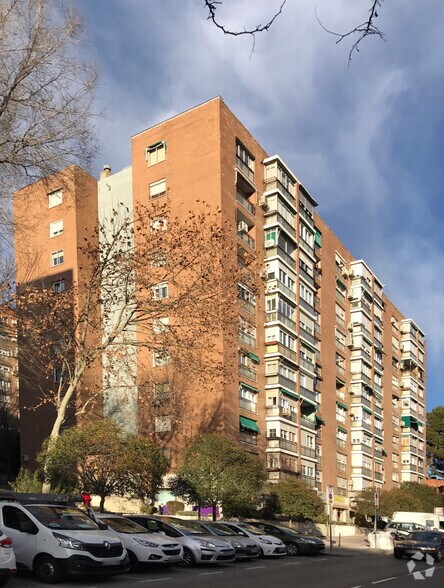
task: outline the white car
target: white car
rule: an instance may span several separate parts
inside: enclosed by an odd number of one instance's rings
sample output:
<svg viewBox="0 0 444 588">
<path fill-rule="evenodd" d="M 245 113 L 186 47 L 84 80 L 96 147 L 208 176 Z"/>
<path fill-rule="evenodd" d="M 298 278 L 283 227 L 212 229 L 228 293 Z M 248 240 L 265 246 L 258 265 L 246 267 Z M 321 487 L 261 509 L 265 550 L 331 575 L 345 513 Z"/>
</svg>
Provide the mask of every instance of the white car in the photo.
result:
<svg viewBox="0 0 444 588">
<path fill-rule="evenodd" d="M 284 543 L 279 539 L 270 535 L 264 534 L 262 530 L 252 525 L 245 523 L 236 523 L 229 521 L 223 521 L 223 525 L 230 528 L 242 537 L 248 537 L 259 546 L 262 556 L 282 556 L 287 554 L 287 549 Z"/>
<path fill-rule="evenodd" d="M 12 546 L 13 546 L 12 539 L 4 534 L 0 531 L 0 586 L 4 586 L 8 581 L 11 575 L 15 574 L 16 570 L 16 561 L 14 553 Z"/>
<path fill-rule="evenodd" d="M 130 570 L 134 572 L 138 571 L 141 567 L 156 564 L 170 564 L 182 562 L 183 556 L 183 547 L 177 541 L 161 535 L 148 532 L 146 529 L 137 523 L 122 516 L 110 514 L 95 514 L 95 517 L 98 522 L 106 525 L 108 529 L 114 532 L 122 541 L 128 553 L 130 564 Z"/>
</svg>

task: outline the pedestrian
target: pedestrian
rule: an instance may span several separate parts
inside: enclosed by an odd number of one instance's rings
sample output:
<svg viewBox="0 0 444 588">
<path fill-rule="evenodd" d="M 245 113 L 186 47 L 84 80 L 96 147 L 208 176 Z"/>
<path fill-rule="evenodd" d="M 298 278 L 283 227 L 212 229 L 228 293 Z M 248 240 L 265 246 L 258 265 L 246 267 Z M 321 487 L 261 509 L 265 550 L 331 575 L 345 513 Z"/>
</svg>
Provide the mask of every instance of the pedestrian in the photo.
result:
<svg viewBox="0 0 444 588">
<path fill-rule="evenodd" d="M 85 491 L 82 491 L 81 494 L 83 502 L 86 508 L 90 507 L 92 499 L 89 493 Z"/>
</svg>

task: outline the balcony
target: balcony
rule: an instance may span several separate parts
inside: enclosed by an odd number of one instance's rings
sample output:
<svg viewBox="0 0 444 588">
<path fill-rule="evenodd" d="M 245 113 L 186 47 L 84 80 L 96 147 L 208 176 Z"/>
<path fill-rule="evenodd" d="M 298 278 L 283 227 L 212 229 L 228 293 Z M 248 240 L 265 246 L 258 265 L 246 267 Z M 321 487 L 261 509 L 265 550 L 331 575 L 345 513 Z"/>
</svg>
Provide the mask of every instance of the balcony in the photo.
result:
<svg viewBox="0 0 444 588">
<path fill-rule="evenodd" d="M 304 446 L 301 446 L 300 451 L 301 455 L 312 459 L 317 459 L 316 449 Z"/>
<path fill-rule="evenodd" d="M 267 355 L 278 353 L 285 357 L 286 357 L 296 364 L 297 360 L 296 352 L 285 346 L 279 342 L 274 341 L 272 342 L 266 342 L 266 351 L 265 349 Z"/>
<path fill-rule="evenodd" d="M 240 432 L 239 435 L 239 440 L 240 442 L 248 444 L 248 445 L 257 446 L 257 435 L 247 434 L 249 433 L 244 432 Z"/>
<path fill-rule="evenodd" d="M 383 455 L 383 453 L 382 448 L 379 448 L 375 446 L 374 451 L 374 457 L 382 459 Z"/>
<path fill-rule="evenodd" d="M 255 250 L 255 241 L 251 236 L 246 233 L 242 232 L 238 232 L 237 234 L 238 238 L 242 240 L 245 243 L 253 250 Z"/>
<path fill-rule="evenodd" d="M 368 292 L 370 296 L 372 296 L 371 283 L 370 283 L 365 279 L 360 276 L 353 276 L 352 279 L 353 286 L 361 286 Z"/>
<path fill-rule="evenodd" d="M 236 164 L 237 166 L 252 183 L 254 180 L 254 173 L 237 154 L 236 157 Z"/>
<path fill-rule="evenodd" d="M 306 253 L 312 257 L 314 257 L 314 247 L 312 246 L 308 243 L 302 238 L 299 238 L 298 243 L 301 249 L 306 252 Z"/>
<path fill-rule="evenodd" d="M 361 372 L 362 373 L 353 373 L 352 376 L 352 380 L 355 381 L 361 380 L 371 387 L 372 385 L 371 378 Z"/>
<path fill-rule="evenodd" d="M 255 316 L 256 314 L 256 305 L 245 299 L 238 297 L 237 302 L 239 307 L 244 310 L 251 315 Z"/>
<path fill-rule="evenodd" d="M 308 342 L 315 347 L 317 346 L 318 342 L 314 335 L 305 329 L 303 327 L 301 323 L 300 326 L 299 335 Z"/>
<path fill-rule="evenodd" d="M 316 403 L 318 403 L 318 395 L 317 393 L 306 388 L 302 386 L 300 386 L 300 393 L 301 397 L 303 397 Z"/>
<path fill-rule="evenodd" d="M 343 293 L 337 289 L 335 291 L 335 296 L 338 301 L 343 304 L 345 304 L 346 297 L 344 293 Z"/>
<path fill-rule="evenodd" d="M 285 439 L 278 437 L 267 437 L 267 449 L 281 449 L 295 453 L 297 453 L 297 443 L 289 441 Z"/>
<path fill-rule="evenodd" d="M 371 402 L 369 399 L 362 395 L 353 395 L 351 399 L 351 403 L 354 405 L 355 404 L 361 404 L 369 408 L 371 408 Z"/>
<path fill-rule="evenodd" d="M 312 216 L 310 216 L 304 208 L 300 207 L 299 208 L 299 212 L 300 216 L 306 220 L 310 226 L 313 226 L 313 220 Z"/>
<path fill-rule="evenodd" d="M 353 467 L 352 470 L 352 476 L 357 476 L 355 475 L 366 477 L 372 479 L 373 479 L 373 472 L 370 468 L 364 467 Z"/>
<path fill-rule="evenodd" d="M 314 287 L 315 283 L 314 282 L 314 277 L 308 273 L 301 267 L 299 269 L 299 275 L 308 283 L 312 286 Z"/>
<path fill-rule="evenodd" d="M 296 382 L 278 373 L 271 374 L 267 373 L 266 376 L 266 385 L 278 385 L 283 387 L 287 389 L 292 392 L 296 392 Z"/>
<path fill-rule="evenodd" d="M 296 412 L 292 411 L 287 408 L 285 408 L 278 406 L 267 406 L 266 409 L 266 417 L 280 417 L 290 421 L 296 423 Z"/>
<path fill-rule="evenodd" d="M 256 382 L 257 378 L 257 374 L 256 371 L 248 367 L 241 364 L 238 364 L 238 371 L 240 375 Z"/>
<path fill-rule="evenodd" d="M 267 192 L 275 190 L 279 190 L 289 201 L 294 208 L 295 204 L 295 198 L 293 194 L 280 182 L 277 176 L 272 177 L 268 178 L 264 181 L 264 191 Z"/>
<path fill-rule="evenodd" d="M 313 421 L 301 415 L 300 420 L 300 425 L 307 428 L 314 430 L 316 430 L 316 423 Z"/>
<path fill-rule="evenodd" d="M 277 279 L 267 280 L 266 287 L 266 293 L 269 294 L 278 291 L 282 292 L 287 298 L 293 301 L 295 300 L 295 292 L 289 288 L 287 286 Z"/>
<path fill-rule="evenodd" d="M 266 313 L 265 319 L 267 323 L 276 321 L 280 322 L 290 329 L 296 332 L 296 325 L 294 321 L 282 313 L 277 311 L 271 312 Z"/>
<path fill-rule="evenodd" d="M 243 331 L 239 331 L 238 336 L 239 341 L 240 341 L 253 348 L 256 348 L 256 338 L 252 335 L 248 333 Z"/>
<path fill-rule="evenodd" d="M 378 406 L 379 405 L 374 404 L 374 408 L 373 409 L 375 414 L 379 416 L 383 416 L 383 411 L 382 407 Z"/>
<path fill-rule="evenodd" d="M 383 480 L 383 474 L 379 472 L 374 472 L 374 479 L 377 481 L 382 482 Z"/>
<path fill-rule="evenodd" d="M 255 216 L 255 214 L 256 210 L 254 205 L 239 192 L 237 192 L 236 197 L 236 199 L 241 205 L 244 208 L 253 216 Z"/>
<path fill-rule="evenodd" d="M 299 304 L 300 306 L 308 311 L 313 315 L 315 311 L 314 310 L 314 306 L 306 301 L 302 298 L 299 298 Z"/>
<path fill-rule="evenodd" d="M 239 397 L 239 405 L 242 409 L 255 413 L 257 413 L 257 403 L 246 399 L 242 397 Z"/>
<path fill-rule="evenodd" d="M 273 246 L 275 247 L 266 248 L 265 253 L 265 258 L 268 259 L 278 256 L 288 265 L 291 267 L 295 267 L 295 259 L 282 248 L 278 246 Z"/>
<path fill-rule="evenodd" d="M 352 423 L 352 428 L 362 428 L 367 431 L 372 432 L 372 426 L 370 422 L 362 420 L 353 420 Z"/>
<path fill-rule="evenodd" d="M 345 472 L 346 470 L 347 465 L 345 462 L 337 461 L 336 464 L 336 468 L 338 471 Z"/>
<path fill-rule="evenodd" d="M 317 484 L 316 479 L 314 476 L 311 476 L 302 474 L 301 477 L 301 479 L 305 481 L 308 485 L 312 487 L 316 487 Z"/>
<path fill-rule="evenodd" d="M 345 319 L 340 316 L 336 314 L 335 317 L 336 322 L 341 326 L 345 328 Z"/>
<path fill-rule="evenodd" d="M 299 361 L 300 365 L 301 366 L 310 371 L 313 372 L 315 371 L 315 364 L 312 362 L 300 357 Z"/>
<path fill-rule="evenodd" d="M 372 455 L 372 447 L 364 443 L 358 443 L 356 444 L 352 444 L 352 451 L 357 451 L 362 452 L 370 456 Z"/>
<path fill-rule="evenodd" d="M 345 376 L 345 368 L 341 365 L 336 364 L 336 372 L 340 374 L 341 375 Z"/>
<path fill-rule="evenodd" d="M 342 488 L 338 487 L 336 490 L 336 493 L 337 495 L 346 497 L 347 495 L 347 493 L 346 488 Z"/>
</svg>

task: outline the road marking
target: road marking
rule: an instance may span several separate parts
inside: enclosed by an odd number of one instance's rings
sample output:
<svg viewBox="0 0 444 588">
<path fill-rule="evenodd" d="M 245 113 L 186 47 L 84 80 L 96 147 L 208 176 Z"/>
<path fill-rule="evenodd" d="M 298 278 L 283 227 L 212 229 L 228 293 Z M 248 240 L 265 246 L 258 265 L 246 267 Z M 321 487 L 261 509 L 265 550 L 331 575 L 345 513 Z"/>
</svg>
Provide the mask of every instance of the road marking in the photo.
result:
<svg viewBox="0 0 444 588">
<path fill-rule="evenodd" d="M 283 564 L 287 566 L 294 565 L 299 565 L 302 563 L 300 562 L 292 562 L 288 563 Z"/>
<path fill-rule="evenodd" d="M 358 585 L 353 587 L 351 588 L 363 588 L 363 585 Z"/>
<path fill-rule="evenodd" d="M 251 570 L 254 569 L 262 569 L 266 567 L 267 566 L 255 566 L 253 567 L 248 567 L 244 569 L 248 569 Z"/>
<path fill-rule="evenodd" d="M 322 561 L 327 561 L 327 558 L 317 558 L 316 560 L 317 562 Z"/>
<path fill-rule="evenodd" d="M 161 581 L 169 580 L 173 579 L 170 577 L 165 577 L 167 578 L 158 578 L 154 579 L 140 580 L 136 581 L 139 583 L 147 583 Z"/>
<path fill-rule="evenodd" d="M 218 572 L 210 572 L 197 574 L 200 576 L 214 575 L 218 574 L 222 574 L 225 572 L 221 571 L 216 571 Z"/>
<path fill-rule="evenodd" d="M 377 584 L 390 581 L 399 578 L 397 577 L 390 577 L 377 581 L 373 581 L 372 584 Z"/>
</svg>

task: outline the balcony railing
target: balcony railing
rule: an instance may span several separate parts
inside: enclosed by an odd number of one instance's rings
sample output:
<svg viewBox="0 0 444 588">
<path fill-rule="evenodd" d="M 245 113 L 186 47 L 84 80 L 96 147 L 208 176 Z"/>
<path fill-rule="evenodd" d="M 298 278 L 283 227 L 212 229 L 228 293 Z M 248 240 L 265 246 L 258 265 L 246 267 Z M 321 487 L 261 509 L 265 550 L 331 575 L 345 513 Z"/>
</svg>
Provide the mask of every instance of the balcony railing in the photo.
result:
<svg viewBox="0 0 444 588">
<path fill-rule="evenodd" d="M 286 357 L 295 363 L 296 363 L 296 352 L 287 347 L 279 342 L 273 341 L 275 342 L 266 342 L 266 348 L 265 350 L 266 354 L 276 353 L 276 352 Z"/>
<path fill-rule="evenodd" d="M 257 380 L 257 375 L 256 371 L 251 369 L 248 367 L 241 364 L 238 364 L 238 370 L 240 375 L 247 378 L 252 380 L 255 381 Z"/>
<path fill-rule="evenodd" d="M 379 472 L 374 472 L 374 477 L 376 481 L 382 481 L 383 479 L 383 474 Z"/>
<path fill-rule="evenodd" d="M 283 387 L 288 389 L 289 391 L 296 392 L 296 382 L 280 374 L 266 374 L 266 385 L 280 385 Z"/>
<path fill-rule="evenodd" d="M 314 372 L 315 368 L 315 364 L 312 362 L 300 357 L 299 362 L 301 366 L 313 372 Z"/>
<path fill-rule="evenodd" d="M 266 287 L 266 292 L 271 293 L 277 290 L 281 291 L 285 296 L 291 300 L 295 300 L 295 292 L 289 288 L 287 286 L 277 279 L 267 280 Z"/>
<path fill-rule="evenodd" d="M 267 437 L 267 448 L 272 449 L 281 449 L 292 452 L 297 453 L 297 443 L 293 442 L 277 437 Z"/>
<path fill-rule="evenodd" d="M 316 429 L 316 424 L 315 422 L 308 419 L 301 415 L 300 421 L 300 425 L 311 429 L 314 430 Z"/>
<path fill-rule="evenodd" d="M 317 346 L 318 342 L 314 335 L 302 327 L 302 324 L 300 324 L 300 328 L 299 332 L 300 336 L 310 343 L 314 346 Z"/>
<path fill-rule="evenodd" d="M 299 271 L 300 276 L 304 278 L 306 282 L 307 282 L 314 287 L 314 277 L 306 272 L 303 268 L 301 268 L 300 266 Z"/>
<path fill-rule="evenodd" d="M 299 301 L 300 306 L 305 309 L 309 311 L 312 314 L 314 314 L 314 309 L 313 305 L 309 303 L 302 298 L 300 298 Z"/>
<path fill-rule="evenodd" d="M 342 472 L 346 471 L 347 464 L 343 462 L 339 461 L 337 461 L 336 464 L 337 470 Z"/>
<path fill-rule="evenodd" d="M 251 445 L 257 446 L 257 435 L 252 435 L 244 432 L 240 432 L 239 435 L 239 440 L 244 443 Z"/>
<path fill-rule="evenodd" d="M 236 164 L 241 171 L 252 181 L 254 180 L 254 173 L 244 162 L 239 156 L 236 156 Z"/>
<path fill-rule="evenodd" d="M 254 216 L 256 211 L 255 206 L 250 202 L 241 194 L 237 191 L 236 200 L 253 216 Z"/>
<path fill-rule="evenodd" d="M 239 397 L 239 405 L 242 409 L 255 413 L 257 413 L 257 403 L 246 399 L 242 397 Z"/>
<path fill-rule="evenodd" d="M 354 404 L 358 404 L 356 403 L 362 404 L 367 407 L 370 408 L 371 408 L 371 401 L 367 398 L 364 396 L 360 395 L 358 396 L 352 396 L 351 403 Z"/>
<path fill-rule="evenodd" d="M 346 448 L 346 440 L 338 438 L 336 438 L 336 442 L 337 446 L 342 448 Z"/>
<path fill-rule="evenodd" d="M 300 387 L 300 391 L 301 397 L 304 397 L 315 402 L 319 401 L 318 400 L 318 394 L 315 392 L 308 389 L 301 385 Z"/>
<path fill-rule="evenodd" d="M 355 428 L 362 428 L 370 432 L 372 431 L 372 426 L 369 422 L 361 420 L 353 420 L 352 423 L 352 427 Z"/>
<path fill-rule="evenodd" d="M 256 315 L 256 305 L 242 298 L 238 297 L 238 306 L 243 309 L 247 312 L 252 315 Z"/>
<path fill-rule="evenodd" d="M 353 467 L 352 470 L 352 475 L 360 475 L 373 479 L 373 472 L 370 468 L 364 467 Z"/>
<path fill-rule="evenodd" d="M 356 444 L 352 444 L 352 451 L 359 451 L 367 454 L 368 455 L 372 455 L 372 447 L 364 443 L 358 443 Z"/>
<path fill-rule="evenodd" d="M 314 487 L 317 485 L 316 478 L 313 476 L 306 475 L 302 474 L 301 477 L 309 486 Z"/>
<path fill-rule="evenodd" d="M 279 321 L 290 329 L 294 331 L 296 330 L 296 326 L 295 321 L 291 319 L 282 313 L 277 311 L 273 312 L 266 313 L 266 322 L 268 322 Z"/>
<path fill-rule="evenodd" d="M 339 374 L 344 375 L 345 375 L 345 368 L 341 365 L 336 364 L 336 370 Z"/>
<path fill-rule="evenodd" d="M 316 453 L 316 449 L 304 446 L 301 446 L 300 451 L 302 456 L 308 457 L 309 458 L 316 459 L 317 457 Z"/>
<path fill-rule="evenodd" d="M 286 419 L 292 422 L 296 422 L 296 413 L 286 408 L 278 406 L 267 406 L 266 409 L 266 417 L 281 417 Z"/>
<path fill-rule="evenodd" d="M 251 236 L 246 233 L 240 232 L 237 233 L 238 238 L 239 238 L 248 245 L 251 249 L 255 250 L 255 241 Z"/>
<path fill-rule="evenodd" d="M 283 195 L 294 205 L 295 203 L 295 198 L 285 187 L 278 179 L 276 176 L 275 177 L 267 178 L 264 182 L 264 191 L 269 191 L 277 189 L 280 190 Z"/>
<path fill-rule="evenodd" d="M 247 333 L 243 331 L 239 331 L 238 335 L 238 339 L 251 347 L 256 348 L 256 339 L 254 336 Z"/>
</svg>

